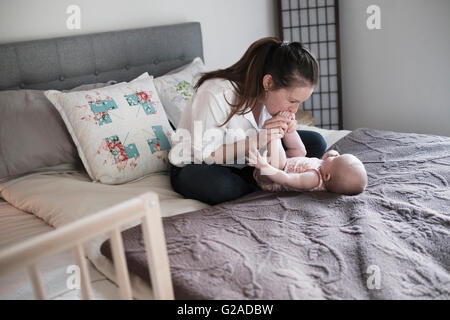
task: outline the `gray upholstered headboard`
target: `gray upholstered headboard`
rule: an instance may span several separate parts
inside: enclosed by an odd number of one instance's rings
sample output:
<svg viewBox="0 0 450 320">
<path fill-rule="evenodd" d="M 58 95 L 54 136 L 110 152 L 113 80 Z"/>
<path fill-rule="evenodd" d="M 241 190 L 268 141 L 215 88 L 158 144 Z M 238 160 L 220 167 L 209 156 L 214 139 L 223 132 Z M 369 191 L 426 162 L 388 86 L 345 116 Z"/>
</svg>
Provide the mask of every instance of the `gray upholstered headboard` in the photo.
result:
<svg viewBox="0 0 450 320">
<path fill-rule="evenodd" d="M 123 81 L 129 81 L 147 71 L 152 75 L 157 76 L 188 63 L 198 56 L 203 59 L 203 53 L 201 29 L 198 22 L 187 23 L 92 34 L 14 43 L 0 45 L 0 90 L 11 89 L 69 89 L 82 84 L 105 82 L 110 80 Z"/>
</svg>

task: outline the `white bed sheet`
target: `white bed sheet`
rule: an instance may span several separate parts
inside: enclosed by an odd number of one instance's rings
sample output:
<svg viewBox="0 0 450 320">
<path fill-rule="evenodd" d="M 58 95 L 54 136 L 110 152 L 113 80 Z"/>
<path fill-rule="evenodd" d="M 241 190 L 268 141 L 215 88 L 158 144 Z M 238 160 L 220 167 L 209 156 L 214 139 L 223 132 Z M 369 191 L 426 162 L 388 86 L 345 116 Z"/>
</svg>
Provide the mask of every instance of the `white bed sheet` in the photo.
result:
<svg viewBox="0 0 450 320">
<path fill-rule="evenodd" d="M 324 129 L 313 126 L 302 125 L 298 125 L 297 129 L 300 130 L 305 130 L 314 131 L 320 133 L 324 138 L 327 144 L 327 148 L 329 149 L 334 144 L 342 138 L 351 132 L 352 131 L 346 130 L 334 130 Z"/>
<path fill-rule="evenodd" d="M 150 175 L 138 181 L 116 186 L 92 183 L 87 174 L 74 168 L 65 166 L 61 166 L 10 179 L 0 180 L 0 196 L 20 210 L 10 210 L 7 216 L 1 216 L 0 225 L 2 229 L 0 233 L 0 247 L 50 230 L 54 227 L 58 227 L 95 213 L 101 210 L 148 191 L 153 191 L 159 194 L 161 214 L 164 217 L 201 209 L 210 206 L 199 201 L 191 199 L 185 199 L 180 195 L 172 190 L 169 177 L 166 173 Z M 100 252 L 100 246 L 107 239 L 106 235 L 95 239 L 86 246 L 87 257 L 91 261 L 90 268 L 90 273 L 93 284 L 94 298 L 99 299 L 114 299 L 118 298 L 113 265 Z M 51 290 L 50 296 L 56 299 L 80 299 L 80 290 L 69 290 L 66 286 L 66 282 L 69 275 L 66 271 L 68 265 L 74 264 L 72 254 L 66 252 L 43 263 L 42 268 L 47 274 L 43 277 Z M 0 275 L 0 299 L 33 299 L 32 291 L 26 277 L 16 272 L 14 275 Z M 346 130 L 329 130 L 306 126 L 299 126 L 298 129 L 315 131 L 321 133 L 329 147 L 350 132 Z M 152 298 L 148 285 L 137 276 L 129 275 L 133 290 L 133 296 L 138 299 L 145 299 Z M 136 225 L 138 222 L 128 225 L 124 229 Z"/>
</svg>

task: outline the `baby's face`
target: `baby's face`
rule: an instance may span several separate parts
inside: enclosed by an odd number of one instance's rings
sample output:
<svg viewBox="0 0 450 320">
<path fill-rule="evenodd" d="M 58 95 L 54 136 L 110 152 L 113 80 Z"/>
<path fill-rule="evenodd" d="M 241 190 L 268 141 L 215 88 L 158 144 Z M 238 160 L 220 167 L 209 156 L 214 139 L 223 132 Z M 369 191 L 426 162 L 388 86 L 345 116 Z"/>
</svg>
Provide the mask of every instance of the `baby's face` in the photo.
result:
<svg viewBox="0 0 450 320">
<path fill-rule="evenodd" d="M 332 154 L 328 154 L 327 152 L 325 160 L 322 161 L 321 170 L 321 171 L 324 176 L 329 173 L 331 173 L 333 169 L 332 170 L 333 165 L 331 164 L 335 163 L 333 161 L 342 157 L 341 155 Z"/>
</svg>

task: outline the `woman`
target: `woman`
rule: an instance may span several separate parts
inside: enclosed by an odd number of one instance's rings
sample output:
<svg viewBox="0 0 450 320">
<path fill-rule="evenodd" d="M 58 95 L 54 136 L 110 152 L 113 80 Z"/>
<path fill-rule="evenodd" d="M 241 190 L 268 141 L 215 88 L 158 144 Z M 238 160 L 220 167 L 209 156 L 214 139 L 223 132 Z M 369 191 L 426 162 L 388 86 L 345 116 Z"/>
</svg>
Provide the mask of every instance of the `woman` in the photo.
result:
<svg viewBox="0 0 450 320">
<path fill-rule="evenodd" d="M 320 134 L 310 131 L 295 131 L 294 114 L 298 111 L 298 106 L 310 97 L 319 79 L 319 69 L 317 60 L 309 51 L 298 42 L 286 43 L 274 38 L 263 38 L 252 44 L 241 59 L 229 68 L 203 74 L 195 86 L 195 92 L 181 119 L 177 129 L 169 156 L 171 167 L 171 183 L 174 190 L 187 198 L 196 199 L 212 205 L 238 198 L 254 191 L 260 190 L 253 177 L 254 168 L 245 164 L 245 160 L 251 145 L 256 145 L 259 150 L 269 147 L 271 140 L 281 138 L 287 157 L 304 156 L 321 158 L 326 149 L 326 143 Z M 279 113 L 288 110 L 292 115 L 291 119 L 283 118 Z"/>
</svg>

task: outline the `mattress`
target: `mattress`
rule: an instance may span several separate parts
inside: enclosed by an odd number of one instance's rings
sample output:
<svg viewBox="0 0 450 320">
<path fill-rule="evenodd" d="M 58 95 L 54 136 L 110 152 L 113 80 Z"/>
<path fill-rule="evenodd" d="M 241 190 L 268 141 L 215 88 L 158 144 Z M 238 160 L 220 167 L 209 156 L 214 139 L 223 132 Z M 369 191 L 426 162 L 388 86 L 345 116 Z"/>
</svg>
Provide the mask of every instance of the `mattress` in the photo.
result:
<svg viewBox="0 0 450 320">
<path fill-rule="evenodd" d="M 10 202 L 0 201 L 0 248 L 50 231 L 54 228 L 72 222 L 142 193 L 152 191 L 158 194 L 160 200 L 161 216 L 166 217 L 210 207 L 209 205 L 193 199 L 186 199 L 172 190 L 168 173 L 153 174 L 131 183 L 115 186 L 92 183 L 86 172 L 64 165 L 54 168 L 44 169 L 30 174 L 0 181 L 0 196 Z M 109 260 L 100 253 L 100 246 L 107 239 L 106 235 L 91 240 L 87 252 L 94 297 L 96 299 L 115 299 L 119 296 L 116 287 L 114 269 Z M 80 299 L 80 291 L 68 289 L 66 283 L 70 275 L 67 268 L 75 263 L 70 251 L 47 260 L 40 266 L 51 299 Z M 23 271 L 10 274 L 0 275 L 0 299 L 33 299 L 32 290 Z M 350 132 L 346 130 L 335 131 L 306 126 L 298 126 L 299 130 L 311 130 L 322 133 L 329 147 Z M 130 278 L 134 297 L 140 299 L 152 298 L 152 294 L 146 282 L 132 274 Z M 127 225 L 126 228 L 133 227 L 136 223 Z"/>
</svg>

